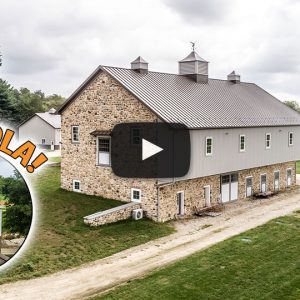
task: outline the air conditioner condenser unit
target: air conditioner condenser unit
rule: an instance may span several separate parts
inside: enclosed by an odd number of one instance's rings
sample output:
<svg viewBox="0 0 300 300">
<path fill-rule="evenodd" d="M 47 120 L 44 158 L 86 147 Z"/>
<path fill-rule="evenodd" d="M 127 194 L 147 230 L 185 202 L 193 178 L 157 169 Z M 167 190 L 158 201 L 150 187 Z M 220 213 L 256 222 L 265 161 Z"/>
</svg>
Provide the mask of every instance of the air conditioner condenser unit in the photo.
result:
<svg viewBox="0 0 300 300">
<path fill-rule="evenodd" d="M 143 210 L 141 209 L 134 209 L 132 212 L 132 216 L 134 220 L 138 220 L 143 218 Z"/>
</svg>

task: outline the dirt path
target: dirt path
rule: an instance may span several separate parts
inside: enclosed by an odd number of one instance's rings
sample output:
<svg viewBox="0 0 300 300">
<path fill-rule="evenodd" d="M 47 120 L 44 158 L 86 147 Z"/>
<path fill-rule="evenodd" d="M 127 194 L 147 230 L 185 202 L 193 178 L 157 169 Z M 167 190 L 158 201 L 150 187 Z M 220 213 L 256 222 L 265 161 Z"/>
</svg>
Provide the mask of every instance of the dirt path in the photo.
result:
<svg viewBox="0 0 300 300">
<path fill-rule="evenodd" d="M 50 299 L 54 300 L 81 299 L 108 289 L 129 280 L 143 275 L 150 271 L 175 261 L 247 230 L 263 224 L 274 218 L 291 213 L 300 208 L 300 190 L 295 190 L 267 200 L 259 201 L 242 201 L 238 204 L 226 206 L 226 210 L 221 216 L 214 218 L 210 217 L 174 222 L 178 231 L 174 234 L 127 250 L 83 266 L 40 278 L 8 284 L 0 286 L 0 299 L 13 300 L 20 299 L 25 300 Z"/>
</svg>

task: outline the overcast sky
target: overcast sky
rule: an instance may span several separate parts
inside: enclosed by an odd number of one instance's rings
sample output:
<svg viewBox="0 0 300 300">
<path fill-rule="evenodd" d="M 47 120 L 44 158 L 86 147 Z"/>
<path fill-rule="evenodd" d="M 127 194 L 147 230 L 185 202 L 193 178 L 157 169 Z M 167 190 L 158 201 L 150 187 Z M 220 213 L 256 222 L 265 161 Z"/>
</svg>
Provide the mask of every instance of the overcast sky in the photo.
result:
<svg viewBox="0 0 300 300">
<path fill-rule="evenodd" d="M 7 177 L 12 176 L 14 173 L 15 168 L 6 160 L 4 158 L 0 157 L 0 176 Z"/>
<path fill-rule="evenodd" d="M 200 56 L 209 61 L 209 77 L 224 79 L 233 69 L 240 73 L 243 81 L 255 82 L 282 100 L 296 100 L 300 103 L 300 1 L 292 0 L 275 0 L 271 1 L 253 0 L 141 0 L 104 0 L 2 0 L 0 10 L 0 48 L 3 55 L 3 66 L 0 70 L 0 77 L 5 79 L 17 87 L 27 87 L 33 90 L 41 89 L 48 94 L 57 93 L 67 97 L 74 91 L 99 64 L 128 67 L 133 59 L 140 55 L 149 62 L 149 70 L 177 73 L 177 62 L 190 53 L 190 41 L 196 41 L 196 49 Z"/>
</svg>

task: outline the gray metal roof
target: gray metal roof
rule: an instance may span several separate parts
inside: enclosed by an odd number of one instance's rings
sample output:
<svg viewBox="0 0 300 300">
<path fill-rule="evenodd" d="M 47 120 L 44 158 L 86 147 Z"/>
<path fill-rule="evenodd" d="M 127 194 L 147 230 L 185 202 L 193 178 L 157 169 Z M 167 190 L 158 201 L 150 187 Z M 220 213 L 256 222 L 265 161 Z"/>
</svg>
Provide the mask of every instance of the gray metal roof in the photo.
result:
<svg viewBox="0 0 300 300">
<path fill-rule="evenodd" d="M 193 51 L 188 55 L 188 56 L 181 60 L 179 61 L 181 62 L 196 61 L 198 61 L 207 62 L 207 61 L 200 57 L 197 52 Z"/>
<path fill-rule="evenodd" d="M 43 119 L 45 121 L 49 124 L 56 129 L 60 129 L 61 127 L 61 116 L 59 115 L 47 112 L 43 113 L 36 113 L 36 115 Z"/>
<path fill-rule="evenodd" d="M 280 126 L 293 125 L 300 125 L 300 114 L 291 109 L 277 99 L 255 84 L 242 82 L 237 84 L 232 83 L 225 80 L 209 79 L 207 84 L 201 83 L 197 83 L 185 76 L 181 75 L 156 72 L 148 72 L 148 74 L 141 74 L 129 69 L 115 67 L 101 66 L 100 69 L 108 73 L 139 99 L 163 120 L 169 122 L 179 122 L 184 124 L 190 128 L 207 128 L 240 127 Z"/>
</svg>

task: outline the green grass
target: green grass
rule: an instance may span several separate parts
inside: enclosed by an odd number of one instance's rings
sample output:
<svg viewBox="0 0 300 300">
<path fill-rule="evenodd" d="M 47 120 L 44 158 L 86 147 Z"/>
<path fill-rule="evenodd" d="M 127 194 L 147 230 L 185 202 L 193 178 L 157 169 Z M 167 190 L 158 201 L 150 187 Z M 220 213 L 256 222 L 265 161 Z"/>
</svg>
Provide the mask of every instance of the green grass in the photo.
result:
<svg viewBox="0 0 300 300">
<path fill-rule="evenodd" d="M 300 161 L 297 161 L 296 166 L 296 173 L 299 174 L 300 174 Z"/>
<path fill-rule="evenodd" d="M 297 215 L 288 216 L 273 220 L 264 225 L 227 240 L 160 270 L 154 272 L 144 278 L 134 280 L 109 292 L 104 295 L 93 298 L 94 300 L 105 299 L 180 299 L 207 299 L 211 300 L 228 299 L 232 300 L 239 299 L 274 299 L 300 299 L 300 210 Z"/>
<path fill-rule="evenodd" d="M 46 167 L 34 180 L 34 185 L 37 192 L 39 209 L 38 214 L 39 223 L 36 229 L 36 233 L 32 243 L 24 255 L 16 264 L 0 274 L 0 283 L 22 279 L 27 279 L 40 276 L 73 267 L 108 256 L 120 251 L 172 233 L 174 230 L 170 225 L 155 223 L 145 219 L 138 221 L 129 220 L 103 226 L 91 228 L 84 224 L 83 220 L 83 216 L 102 210 L 117 206 L 122 202 L 67 191 L 60 189 L 60 167 Z"/>
<path fill-rule="evenodd" d="M 60 163 L 61 161 L 61 157 L 49 157 L 48 160 L 49 162 L 56 163 Z"/>
</svg>

